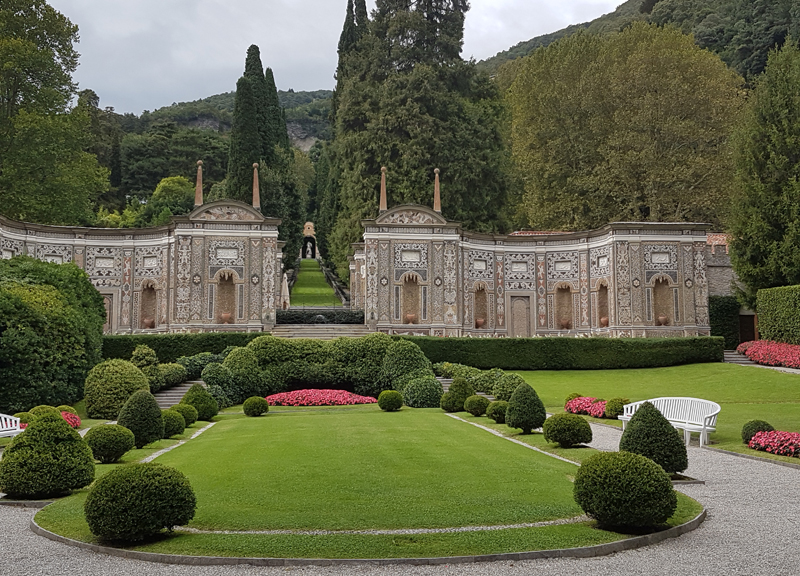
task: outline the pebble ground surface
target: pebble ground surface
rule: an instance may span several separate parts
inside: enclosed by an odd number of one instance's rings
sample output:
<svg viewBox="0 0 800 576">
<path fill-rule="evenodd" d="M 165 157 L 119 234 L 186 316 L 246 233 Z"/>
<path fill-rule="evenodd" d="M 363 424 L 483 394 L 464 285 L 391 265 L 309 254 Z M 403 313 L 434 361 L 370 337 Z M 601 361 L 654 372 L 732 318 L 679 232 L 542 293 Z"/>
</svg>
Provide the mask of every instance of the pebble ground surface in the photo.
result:
<svg viewBox="0 0 800 576">
<path fill-rule="evenodd" d="M 302 576 L 442 576 L 446 575 L 529 576 L 574 576 L 580 574 L 596 576 L 638 575 L 759 576 L 790 576 L 800 574 L 800 560 L 796 544 L 800 531 L 800 470 L 690 447 L 688 476 L 705 480 L 706 484 L 682 486 L 681 491 L 701 502 L 708 510 L 707 520 L 695 531 L 650 547 L 589 559 L 563 559 L 428 566 L 374 566 L 368 564 L 344 567 L 314 567 L 190 566 L 166 565 L 123 559 L 85 551 L 48 540 L 31 533 L 28 525 L 36 510 L 0 506 L 0 574 L 7 576 L 78 574 L 82 576 L 183 576 L 274 575 L 292 573 Z M 592 446 L 602 450 L 615 450 L 621 433 L 608 427 L 592 425 L 595 437 Z"/>
</svg>

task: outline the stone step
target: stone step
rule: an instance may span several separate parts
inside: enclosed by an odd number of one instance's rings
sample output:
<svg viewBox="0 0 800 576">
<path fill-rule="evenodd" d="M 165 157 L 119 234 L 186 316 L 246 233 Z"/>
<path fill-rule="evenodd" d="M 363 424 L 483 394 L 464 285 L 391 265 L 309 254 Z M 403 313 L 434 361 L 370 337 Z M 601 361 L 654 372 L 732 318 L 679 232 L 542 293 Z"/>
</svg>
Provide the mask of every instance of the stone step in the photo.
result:
<svg viewBox="0 0 800 576">
<path fill-rule="evenodd" d="M 158 391 L 154 395 L 160 408 L 165 409 L 169 408 L 179 403 L 185 394 L 193 384 L 197 383 L 205 385 L 202 381 L 189 381 L 172 388 Z"/>
<path fill-rule="evenodd" d="M 744 355 L 732 350 L 725 350 L 724 353 L 724 363 L 732 363 L 740 365 L 757 365 L 757 364 Z"/>
<path fill-rule="evenodd" d="M 350 325 L 314 324 L 312 325 L 277 325 L 271 330 L 271 334 L 277 337 L 286 338 L 308 338 L 328 340 L 340 337 L 359 337 L 368 335 L 373 332 L 366 325 Z"/>
<path fill-rule="evenodd" d="M 453 380 L 452 379 L 448 379 L 441 377 L 436 377 L 442 384 L 444 392 L 448 392 Z M 496 399 L 492 395 L 485 393 L 481 392 L 477 392 L 477 394 L 486 398 L 490 401 L 494 401 Z"/>
</svg>

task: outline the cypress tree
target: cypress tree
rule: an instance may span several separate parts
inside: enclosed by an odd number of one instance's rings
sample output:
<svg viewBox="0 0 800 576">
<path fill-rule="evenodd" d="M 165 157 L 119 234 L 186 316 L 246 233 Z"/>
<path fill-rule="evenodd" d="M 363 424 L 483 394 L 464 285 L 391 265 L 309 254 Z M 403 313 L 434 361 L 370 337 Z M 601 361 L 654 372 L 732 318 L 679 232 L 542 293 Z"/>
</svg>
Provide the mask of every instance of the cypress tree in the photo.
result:
<svg viewBox="0 0 800 576">
<path fill-rule="evenodd" d="M 343 28 L 338 45 L 338 53 L 340 57 L 350 51 L 358 40 L 358 35 L 359 31 L 357 27 L 354 12 L 353 0 L 348 0 L 346 16 Z"/>
<path fill-rule="evenodd" d="M 355 23 L 358 35 L 359 38 L 368 32 L 368 28 L 369 22 L 366 5 L 366 0 L 355 0 L 354 13 L 355 19 Z"/>
<path fill-rule="evenodd" d="M 267 144 L 273 152 L 276 145 L 289 149 L 289 142 L 284 113 L 279 101 L 277 90 L 272 69 L 268 67 L 265 72 L 265 82 L 267 89 L 267 127 L 266 131 L 267 137 Z"/>
<path fill-rule="evenodd" d="M 269 145 L 269 119 L 268 115 L 269 109 L 269 88 L 265 77 L 263 64 L 261 60 L 259 46 L 251 45 L 248 49 L 246 59 L 244 77 L 248 78 L 252 84 L 258 130 L 261 142 L 260 157 L 269 164 L 274 163 L 274 147 Z"/>
<path fill-rule="evenodd" d="M 252 200 L 253 164 L 259 161 L 262 149 L 257 120 L 257 112 L 251 79 L 243 76 L 238 80 L 234 106 L 233 120 L 230 138 L 230 145 L 227 180 L 227 194 L 230 198 L 248 203 Z"/>
</svg>

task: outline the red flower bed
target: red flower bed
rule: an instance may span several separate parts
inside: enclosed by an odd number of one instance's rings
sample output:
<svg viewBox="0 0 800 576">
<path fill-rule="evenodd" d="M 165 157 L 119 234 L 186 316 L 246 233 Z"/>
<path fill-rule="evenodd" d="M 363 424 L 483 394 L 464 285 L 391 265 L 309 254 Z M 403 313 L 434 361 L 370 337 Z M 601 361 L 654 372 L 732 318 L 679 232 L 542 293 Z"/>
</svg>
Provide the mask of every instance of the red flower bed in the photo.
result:
<svg viewBox="0 0 800 576">
<path fill-rule="evenodd" d="M 74 429 L 80 428 L 81 424 L 81 419 L 76 415 L 66 411 L 62 411 L 61 414 L 62 418 Z"/>
<path fill-rule="evenodd" d="M 377 403 L 375 398 L 365 396 L 361 396 L 342 390 L 319 390 L 309 389 L 270 395 L 265 398 L 271 406 L 329 406 L 363 404 Z"/>
<path fill-rule="evenodd" d="M 605 413 L 606 401 L 602 400 L 598 401 L 596 398 L 590 397 L 579 397 L 571 400 L 565 405 L 565 411 L 569 413 L 589 415 L 596 418 L 605 418 Z"/>
<path fill-rule="evenodd" d="M 765 451 L 773 454 L 785 456 L 800 456 L 800 433 L 795 433 L 776 431 L 760 432 L 755 434 L 749 443 L 749 447 L 756 450 Z"/>
<path fill-rule="evenodd" d="M 743 342 L 737 349 L 738 352 L 744 354 L 751 360 L 757 363 L 770 366 L 780 366 L 800 369 L 800 346 L 769 341 L 760 341 Z"/>
</svg>

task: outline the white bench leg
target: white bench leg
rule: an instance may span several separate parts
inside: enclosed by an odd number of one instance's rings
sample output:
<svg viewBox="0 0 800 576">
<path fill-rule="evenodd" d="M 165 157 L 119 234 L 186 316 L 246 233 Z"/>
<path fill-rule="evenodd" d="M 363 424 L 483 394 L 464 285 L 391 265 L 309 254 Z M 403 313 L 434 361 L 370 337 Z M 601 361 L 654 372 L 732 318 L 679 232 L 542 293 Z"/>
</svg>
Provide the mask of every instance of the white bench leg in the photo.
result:
<svg viewBox="0 0 800 576">
<path fill-rule="evenodd" d="M 684 438 L 686 447 L 689 447 L 691 438 L 691 433 L 688 429 L 684 429 Z"/>
</svg>

